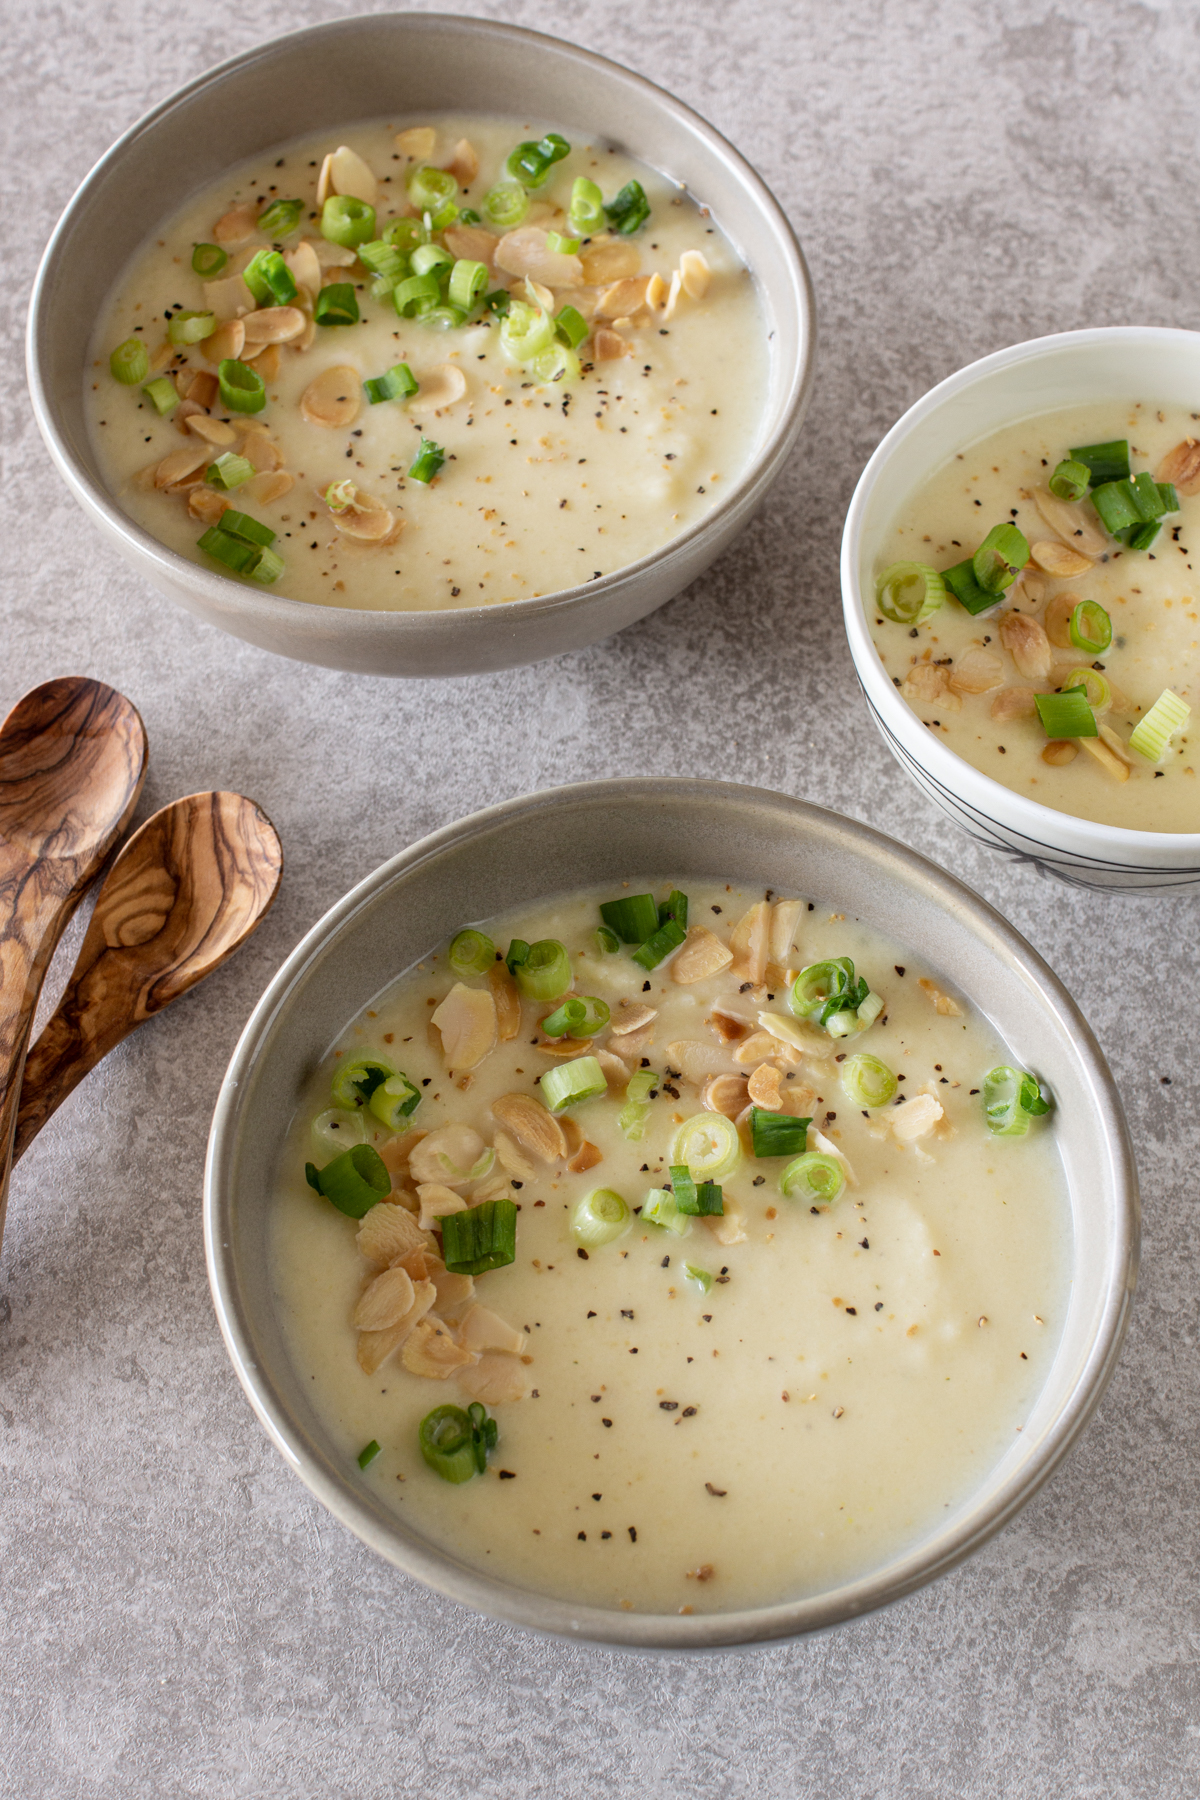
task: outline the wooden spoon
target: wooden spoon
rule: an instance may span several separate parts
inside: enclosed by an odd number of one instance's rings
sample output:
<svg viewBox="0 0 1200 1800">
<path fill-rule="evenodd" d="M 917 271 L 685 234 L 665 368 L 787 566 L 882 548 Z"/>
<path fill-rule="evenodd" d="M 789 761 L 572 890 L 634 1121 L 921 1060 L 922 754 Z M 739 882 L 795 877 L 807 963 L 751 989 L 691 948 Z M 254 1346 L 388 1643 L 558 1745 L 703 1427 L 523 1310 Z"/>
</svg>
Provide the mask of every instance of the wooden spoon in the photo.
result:
<svg viewBox="0 0 1200 1800">
<path fill-rule="evenodd" d="M 28 1037 L 45 972 L 66 923 L 131 817 L 145 776 L 147 748 L 143 722 L 132 704 L 109 686 L 84 676 L 51 680 L 23 696 L 0 727 L 0 1236 L 3 1230 L 12 1145 Z"/>
<path fill-rule="evenodd" d="M 130 1033 L 226 961 L 258 926 L 274 899 L 282 875 L 282 852 L 277 834 L 264 813 L 252 801 L 230 792 L 202 792 L 176 801 L 154 814 L 124 845 L 102 885 L 71 978 L 54 1014 L 28 1053 L 15 1138 L 15 1164 L 46 1121 L 93 1067 Z"/>
</svg>

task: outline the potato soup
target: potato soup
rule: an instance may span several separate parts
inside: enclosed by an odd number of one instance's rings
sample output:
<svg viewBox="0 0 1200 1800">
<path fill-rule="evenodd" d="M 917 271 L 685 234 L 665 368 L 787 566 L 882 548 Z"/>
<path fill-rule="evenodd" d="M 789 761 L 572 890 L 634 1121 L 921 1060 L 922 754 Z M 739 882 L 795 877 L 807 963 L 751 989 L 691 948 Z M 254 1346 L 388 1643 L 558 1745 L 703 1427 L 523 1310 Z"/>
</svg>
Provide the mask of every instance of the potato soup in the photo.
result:
<svg viewBox="0 0 1200 1800">
<path fill-rule="evenodd" d="M 1020 1432 L 1048 1372 L 1068 1304 L 1072 1231 L 1049 1094 L 1011 1059 L 987 1020 L 898 944 L 819 904 L 695 883 L 684 896 L 667 883 L 633 879 L 613 890 L 546 903 L 459 933 L 392 985 L 339 1039 L 288 1134 L 272 1217 L 273 1292 L 295 1367 L 327 1432 L 390 1510 L 443 1550 L 500 1579 L 579 1603 L 646 1612 L 726 1611 L 810 1595 L 867 1573 L 920 1542 L 971 1499 Z"/>
<path fill-rule="evenodd" d="M 649 556 L 703 517 L 739 477 L 756 448 L 770 355 L 753 279 L 706 209 L 664 176 L 620 152 L 523 121 L 464 117 L 381 123 L 269 149 L 190 201 L 131 262 L 97 325 L 85 396 L 91 436 L 107 484 L 131 518 L 180 555 L 302 601 L 372 610 L 437 610 L 522 600 L 584 584 Z"/>
<path fill-rule="evenodd" d="M 974 767 L 1031 800 L 1101 824 L 1174 833 L 1200 832 L 1199 752 L 1189 714 L 1200 693 L 1200 574 L 1193 564 L 1200 534 L 1200 455 L 1196 416 L 1179 407 L 1097 405 L 1044 415 L 989 436 L 936 471 L 905 507 L 880 558 L 870 622 L 877 650 L 895 685 L 930 730 Z M 891 580 L 896 569 L 924 572 Z"/>
</svg>

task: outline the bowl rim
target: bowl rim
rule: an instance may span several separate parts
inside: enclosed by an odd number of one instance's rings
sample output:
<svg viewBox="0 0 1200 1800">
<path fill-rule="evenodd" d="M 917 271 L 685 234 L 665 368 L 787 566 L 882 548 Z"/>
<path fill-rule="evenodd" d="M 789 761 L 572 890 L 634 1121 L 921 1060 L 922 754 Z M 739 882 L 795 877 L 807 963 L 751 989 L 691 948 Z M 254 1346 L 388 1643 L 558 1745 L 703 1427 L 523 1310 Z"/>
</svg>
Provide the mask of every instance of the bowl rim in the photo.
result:
<svg viewBox="0 0 1200 1800">
<path fill-rule="evenodd" d="M 865 516 L 884 468 L 902 452 L 911 433 L 948 401 L 997 371 L 1095 345 L 1147 343 L 1198 349 L 1200 333 L 1182 328 L 1132 325 L 1093 327 L 1049 334 L 1005 347 L 965 365 L 932 387 L 901 415 L 881 440 L 862 471 L 848 509 L 841 542 L 840 569 L 844 621 L 855 670 L 870 705 L 912 759 L 940 788 L 965 797 L 1000 830 L 1012 829 L 1049 852 L 1065 850 L 1118 871 L 1134 866 L 1149 873 L 1200 864 L 1200 832 L 1175 833 L 1109 825 L 1052 808 L 1018 793 L 979 770 L 925 730 L 884 671 L 867 624 L 864 598 L 858 580 L 859 551 Z M 1106 848 L 1114 854 L 1107 862 L 1098 853 Z"/>
<path fill-rule="evenodd" d="M 464 630 L 481 621 L 531 620 L 569 610 L 586 597 L 590 602 L 718 531 L 789 452 L 806 410 L 815 374 L 817 335 L 815 291 L 794 227 L 764 180 L 728 139 L 691 107 L 642 75 L 582 46 L 506 21 L 445 12 L 356 13 L 284 32 L 217 64 L 176 89 L 127 128 L 89 170 L 61 213 L 39 262 L 31 291 L 26 328 L 26 374 L 35 419 L 59 473 L 77 499 L 106 527 L 154 565 L 160 579 L 202 592 L 210 603 L 250 619 L 280 625 L 336 615 L 348 633 L 388 618 L 397 632 L 428 630 L 430 609 L 392 611 L 328 606 L 252 588 L 191 561 L 162 543 L 126 513 L 100 481 L 94 480 L 58 428 L 56 407 L 43 367 L 40 341 L 47 299 L 79 216 L 132 144 L 158 127 L 177 108 L 213 86 L 267 60 L 277 48 L 308 38 L 315 45 L 368 27 L 415 31 L 449 28 L 517 41 L 535 51 L 550 49 L 585 69 L 599 70 L 627 85 L 650 107 L 663 111 L 699 138 L 739 179 L 772 229 L 788 268 L 798 319 L 798 349 L 776 426 L 714 507 L 659 549 L 589 582 L 536 597 L 444 610 L 447 619 L 464 621 Z"/>
<path fill-rule="evenodd" d="M 698 778 L 626 777 L 541 790 L 490 806 L 422 837 L 357 883 L 311 927 L 272 978 L 241 1033 L 219 1091 L 209 1137 L 203 1199 L 205 1251 L 214 1310 L 234 1369 L 264 1430 L 293 1470 L 329 1512 L 383 1558 L 445 1596 L 497 1620 L 559 1637 L 633 1650 L 678 1652 L 760 1645 L 823 1630 L 892 1602 L 953 1568 L 999 1530 L 1050 1476 L 1091 1416 L 1114 1369 L 1125 1332 L 1138 1265 L 1139 1205 L 1136 1166 L 1118 1090 L 1094 1035 L 1067 988 L 1012 925 L 969 887 L 916 852 L 860 822 L 769 790 Z M 235 1198 L 232 1177 L 249 1078 L 277 1020 L 300 998 L 309 970 L 377 899 L 440 856 L 523 816 L 563 807 L 661 804 L 664 798 L 681 803 L 716 800 L 772 809 L 782 829 L 804 831 L 872 861 L 889 864 L 924 903 L 950 910 L 967 922 L 973 937 L 1017 975 L 1069 1032 L 1097 1103 L 1096 1121 L 1110 1160 L 1115 1201 L 1112 1248 L 1104 1274 L 1097 1328 L 1077 1371 L 1071 1393 L 1022 1472 L 1010 1474 L 985 1506 L 966 1504 L 944 1530 L 865 1576 L 809 1598 L 735 1612 L 696 1615 L 644 1614 L 568 1604 L 466 1568 L 431 1544 L 414 1546 L 384 1524 L 345 1480 L 334 1478 L 291 1437 L 287 1406 L 256 1359 L 253 1334 L 240 1302 L 232 1217 Z"/>
</svg>

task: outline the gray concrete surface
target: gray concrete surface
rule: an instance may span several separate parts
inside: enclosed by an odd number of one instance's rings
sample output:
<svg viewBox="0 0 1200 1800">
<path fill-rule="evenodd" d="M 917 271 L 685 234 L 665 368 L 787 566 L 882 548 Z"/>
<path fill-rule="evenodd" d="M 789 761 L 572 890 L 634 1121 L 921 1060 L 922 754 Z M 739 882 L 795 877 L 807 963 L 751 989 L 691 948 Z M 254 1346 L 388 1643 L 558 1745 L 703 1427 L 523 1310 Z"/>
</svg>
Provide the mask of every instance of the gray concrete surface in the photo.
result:
<svg viewBox="0 0 1200 1800">
<path fill-rule="evenodd" d="M 218 0 L 198 9 L 155 0 L 12 0 L 4 7 L 0 451 L 4 544 L 0 708 L 49 674 L 87 669 L 125 690 L 145 713 L 153 761 L 141 812 L 200 786 L 234 786 L 256 797 L 279 826 L 290 859 L 285 888 L 266 927 L 226 970 L 112 1057 L 52 1123 L 15 1176 L 0 1282 L 0 1792 L 25 1800 L 254 1796 L 519 1800 L 987 1796 L 1123 1800 L 1200 1794 L 1200 1608 L 1197 1601 L 1197 1115 L 1195 902 L 1105 900 L 1055 886 L 956 835 L 895 769 L 866 720 L 839 627 L 835 546 L 856 473 L 883 431 L 927 386 L 972 357 L 1038 332 L 1094 323 L 1195 324 L 1200 302 L 1196 143 L 1200 8 L 1151 0 L 737 0 L 457 3 L 573 37 L 646 72 L 706 113 L 762 170 L 799 226 L 814 272 L 824 333 L 815 400 L 799 453 L 761 520 L 696 589 L 615 641 L 515 676 L 391 686 L 286 664 L 198 626 L 127 574 L 62 490 L 36 435 L 23 389 L 21 337 L 28 284 L 52 221 L 96 156 L 149 105 L 220 57 L 330 12 L 315 0 Z M 310 1500 L 263 1438 L 229 1369 L 210 1309 L 201 1250 L 200 1187 L 207 1120 L 227 1057 L 254 998 L 297 938 L 346 887 L 413 837 L 481 805 L 540 785 L 634 770 L 702 771 L 774 786 L 868 818 L 935 856 L 1003 908 L 1072 986 L 1112 1058 L 1136 1134 L 1146 1206 L 1142 1288 L 1122 1366 L 1084 1442 L 1050 1486 L 988 1550 L 934 1588 L 835 1635 L 762 1654 L 647 1663 L 519 1636 L 443 1604 L 379 1564 Z"/>
</svg>

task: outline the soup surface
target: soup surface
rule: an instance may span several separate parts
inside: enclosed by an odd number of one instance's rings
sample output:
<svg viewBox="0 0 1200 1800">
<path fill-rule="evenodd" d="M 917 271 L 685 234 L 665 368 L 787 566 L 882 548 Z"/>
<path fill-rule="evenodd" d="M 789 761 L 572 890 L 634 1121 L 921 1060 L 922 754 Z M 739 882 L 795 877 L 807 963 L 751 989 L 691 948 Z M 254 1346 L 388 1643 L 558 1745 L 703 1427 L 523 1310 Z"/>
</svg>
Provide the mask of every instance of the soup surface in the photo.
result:
<svg viewBox="0 0 1200 1800">
<path fill-rule="evenodd" d="M 236 550 L 221 561 L 197 545 L 205 530 L 244 513 L 275 534 L 269 559 L 243 578 L 303 601 L 372 610 L 464 608 L 529 598 L 582 584 L 648 556 L 706 515 L 751 459 L 764 410 L 770 353 L 753 279 L 706 209 L 654 169 L 601 145 L 575 141 L 535 187 L 506 196 L 519 224 L 506 231 L 485 210 L 517 142 L 545 141 L 542 126 L 519 120 L 445 117 L 382 123 L 273 148 L 197 195 L 131 262 L 97 324 L 86 395 L 90 432 L 106 481 L 126 512 L 169 547 L 216 570 L 240 566 Z M 568 216 L 578 181 L 592 182 L 611 209 L 637 184 L 650 208 L 580 231 Z M 260 411 L 238 412 L 218 378 L 231 359 L 252 373 L 231 377 L 266 395 Z M 429 170 L 453 189 L 444 213 L 423 207 Z M 113 378 L 109 356 L 133 339 L 130 385 Z M 367 385 L 404 366 L 396 396 L 373 401 Z M 330 201 L 329 230 L 370 238 L 349 246 L 322 235 Z M 219 266 L 209 281 L 193 269 L 193 256 Z M 295 223 L 270 209 L 296 198 Z M 196 343 L 172 343 L 170 334 L 205 331 Z M 149 357 L 143 379 L 137 342 Z"/>
<path fill-rule="evenodd" d="M 911 559 L 944 571 L 974 553 L 991 527 L 1011 519 L 1031 547 L 1031 562 L 994 607 L 973 616 L 951 596 L 923 622 L 896 622 L 874 608 L 868 614 L 879 655 L 894 682 L 925 724 L 966 761 L 1014 791 L 1060 811 L 1113 826 L 1178 833 L 1200 831 L 1195 720 L 1185 721 L 1156 762 L 1129 745 L 1138 724 L 1167 689 L 1192 708 L 1200 701 L 1200 572 L 1194 567 L 1200 544 L 1200 449 L 1188 448 L 1198 429 L 1196 416 L 1179 409 L 1132 402 L 1127 408 L 1098 405 L 1039 416 L 982 440 L 934 473 L 906 506 L 881 555 L 877 575 L 894 562 Z M 1168 513 L 1148 550 L 1134 550 L 1106 532 L 1090 498 L 1071 506 L 1048 494 L 1047 481 L 1071 448 L 1127 438 L 1131 468 L 1173 480 L 1178 510 Z M 1092 684 L 1098 734 L 1090 739 L 1059 739 L 1041 722 L 1034 698 L 1087 682 L 1088 671 L 1103 676 L 1110 693 Z M 1070 614 L 1082 602 L 1095 603 L 1110 619 L 1111 642 L 1092 652 L 1071 641 Z"/>
<path fill-rule="evenodd" d="M 732 1610 L 827 1590 L 907 1550 L 968 1500 L 1015 1441 L 1051 1363 L 1069 1296 L 1070 1216 L 1051 1114 L 1014 1137 L 990 1135 L 978 1095 L 986 1072 L 1010 1059 L 986 1020 L 891 941 L 820 906 L 696 884 L 685 946 L 650 970 L 597 943 L 599 892 L 549 903 L 483 927 L 503 955 L 512 940 L 558 940 L 569 952 L 576 995 L 602 999 L 612 1022 L 588 1041 L 548 1038 L 558 1002 L 513 1001 L 504 963 L 459 980 L 441 949 L 402 977 L 340 1037 L 288 1134 L 273 1213 L 273 1282 L 296 1371 L 348 1465 L 370 1444 L 380 1446 L 363 1479 L 416 1531 L 477 1568 L 537 1591 L 603 1606 L 653 1612 Z M 518 1203 L 514 1261 L 467 1282 L 444 1272 L 434 1211 L 504 1195 Z M 787 976 L 826 957 L 848 957 L 883 1008 L 870 1027 L 839 1038 L 788 1008 Z M 484 1475 L 453 1486 L 424 1463 L 418 1427 L 435 1406 L 487 1405 L 500 1431 Z M 344 1132 L 378 1146 L 395 1186 L 357 1225 L 305 1182 L 306 1161 L 325 1168 Z M 385 1057 L 423 1096 L 400 1132 L 329 1108 L 330 1081 L 362 1055 Z M 356 1331 L 389 1251 L 408 1257 L 423 1218 L 430 1229 L 409 1268 L 438 1288 L 419 1327 Z M 695 1146 L 733 1133 L 733 1160 L 718 1170 L 721 1215 L 672 1215 L 684 1131 L 687 1168 L 701 1181 Z M 447 1069 L 445 996 L 461 984 L 483 1015 L 485 1053 L 470 1069 Z M 602 1186 L 633 1208 L 625 1232 L 602 1244 L 579 1234 L 578 1209 Z M 550 1118 L 546 1071 L 575 1070 L 595 1056 L 602 1090 Z M 846 1087 L 851 1057 L 868 1050 L 891 1074 L 865 1107 Z M 752 1107 L 792 1145 L 756 1156 Z M 795 1186 L 796 1140 L 826 1185 L 821 1193 Z M 539 1112 L 565 1139 L 537 1150 Z M 667 895 L 664 884 L 632 880 L 623 892 Z M 455 1192 L 427 1179 L 438 1165 Z"/>
</svg>

